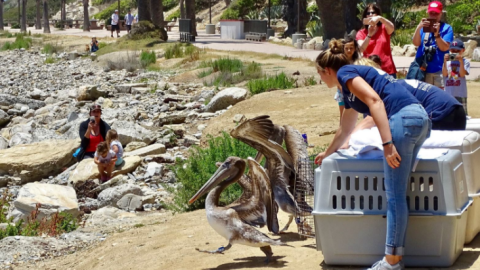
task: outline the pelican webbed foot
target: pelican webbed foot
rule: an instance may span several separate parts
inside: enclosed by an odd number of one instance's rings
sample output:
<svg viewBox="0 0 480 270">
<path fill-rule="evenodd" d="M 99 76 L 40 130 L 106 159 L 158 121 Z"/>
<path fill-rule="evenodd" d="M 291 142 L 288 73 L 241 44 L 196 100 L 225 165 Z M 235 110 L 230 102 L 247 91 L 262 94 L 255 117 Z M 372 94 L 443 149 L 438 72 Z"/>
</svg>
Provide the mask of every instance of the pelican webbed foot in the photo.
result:
<svg viewBox="0 0 480 270">
<path fill-rule="evenodd" d="M 274 257 L 273 259 L 273 254 L 271 246 L 263 246 L 265 247 L 260 247 L 261 250 L 265 253 L 266 257 L 265 261 L 263 261 L 267 264 L 273 261 L 275 261 Z"/>
<path fill-rule="evenodd" d="M 225 247 L 220 247 L 216 250 L 212 251 L 206 250 L 202 250 L 198 248 L 196 248 L 197 251 L 205 253 L 214 254 L 223 254 L 223 252 L 231 248 L 231 246 L 233 245 L 229 244 Z"/>
<path fill-rule="evenodd" d="M 287 223 L 283 229 L 279 231 L 278 235 L 279 234 L 285 233 L 286 229 L 287 231 L 290 225 L 293 220 L 294 216 L 293 215 L 289 215 L 289 219 Z"/>
</svg>

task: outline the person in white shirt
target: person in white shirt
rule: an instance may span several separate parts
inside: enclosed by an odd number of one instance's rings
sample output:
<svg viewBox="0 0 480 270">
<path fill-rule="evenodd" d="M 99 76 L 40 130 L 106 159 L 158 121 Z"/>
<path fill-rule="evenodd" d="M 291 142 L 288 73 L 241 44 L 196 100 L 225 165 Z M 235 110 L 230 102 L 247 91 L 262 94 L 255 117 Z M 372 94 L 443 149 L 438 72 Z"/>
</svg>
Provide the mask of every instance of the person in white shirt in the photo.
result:
<svg viewBox="0 0 480 270">
<path fill-rule="evenodd" d="M 132 25 L 134 20 L 134 16 L 132 15 L 130 10 L 129 9 L 128 14 L 126 14 L 124 19 L 125 21 L 125 23 L 127 30 L 128 35 L 131 31 Z"/>
<path fill-rule="evenodd" d="M 111 37 L 113 37 L 113 33 L 115 29 L 118 37 L 120 37 L 119 32 L 120 31 L 119 24 L 119 19 L 118 10 L 114 10 L 116 11 L 112 14 L 111 21 Z"/>
</svg>

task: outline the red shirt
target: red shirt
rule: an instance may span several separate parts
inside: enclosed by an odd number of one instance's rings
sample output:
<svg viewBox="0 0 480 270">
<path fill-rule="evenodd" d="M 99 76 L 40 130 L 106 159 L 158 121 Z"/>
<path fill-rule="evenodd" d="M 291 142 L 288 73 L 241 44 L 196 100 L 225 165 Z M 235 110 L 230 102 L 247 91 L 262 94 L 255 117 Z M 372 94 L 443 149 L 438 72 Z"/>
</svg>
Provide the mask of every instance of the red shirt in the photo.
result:
<svg viewBox="0 0 480 270">
<path fill-rule="evenodd" d="M 390 37 L 387 32 L 383 23 L 381 27 L 369 41 L 368 47 L 366 49 L 363 53 L 364 57 L 368 57 L 371 55 L 377 55 L 381 58 L 382 64 L 381 69 L 389 74 L 396 74 L 396 69 L 393 60 L 391 52 Z M 368 30 L 364 28 L 357 32 L 356 39 L 359 40 L 365 40 L 368 34 Z"/>
<path fill-rule="evenodd" d="M 97 145 L 101 142 L 105 141 L 104 140 L 104 139 L 100 133 L 96 135 L 94 135 L 90 134 L 90 139 L 89 144 L 85 152 L 96 152 Z"/>
</svg>

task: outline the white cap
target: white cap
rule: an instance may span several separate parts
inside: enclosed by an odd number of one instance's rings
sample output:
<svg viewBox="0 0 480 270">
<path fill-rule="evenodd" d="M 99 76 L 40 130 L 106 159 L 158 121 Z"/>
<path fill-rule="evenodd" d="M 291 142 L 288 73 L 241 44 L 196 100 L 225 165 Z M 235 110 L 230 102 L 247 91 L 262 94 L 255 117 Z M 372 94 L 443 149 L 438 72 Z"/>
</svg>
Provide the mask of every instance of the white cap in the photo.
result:
<svg viewBox="0 0 480 270">
<path fill-rule="evenodd" d="M 118 10 L 113 11 L 116 12 L 118 12 Z"/>
<path fill-rule="evenodd" d="M 96 38 L 96 36 L 92 36 L 92 38 Z"/>
</svg>

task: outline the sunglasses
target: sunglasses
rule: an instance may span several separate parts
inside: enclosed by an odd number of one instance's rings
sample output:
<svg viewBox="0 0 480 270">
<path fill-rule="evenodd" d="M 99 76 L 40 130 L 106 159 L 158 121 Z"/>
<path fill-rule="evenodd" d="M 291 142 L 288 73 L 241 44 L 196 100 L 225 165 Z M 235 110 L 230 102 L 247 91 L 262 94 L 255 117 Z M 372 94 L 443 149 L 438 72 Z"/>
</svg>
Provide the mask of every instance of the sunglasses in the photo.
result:
<svg viewBox="0 0 480 270">
<path fill-rule="evenodd" d="M 97 110 L 92 110 L 93 113 L 101 113 L 101 110 L 95 109 Z"/>
<path fill-rule="evenodd" d="M 373 15 L 377 13 L 375 12 L 368 12 L 365 14 L 369 15 Z"/>
</svg>

